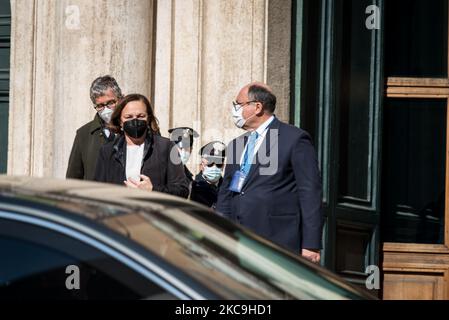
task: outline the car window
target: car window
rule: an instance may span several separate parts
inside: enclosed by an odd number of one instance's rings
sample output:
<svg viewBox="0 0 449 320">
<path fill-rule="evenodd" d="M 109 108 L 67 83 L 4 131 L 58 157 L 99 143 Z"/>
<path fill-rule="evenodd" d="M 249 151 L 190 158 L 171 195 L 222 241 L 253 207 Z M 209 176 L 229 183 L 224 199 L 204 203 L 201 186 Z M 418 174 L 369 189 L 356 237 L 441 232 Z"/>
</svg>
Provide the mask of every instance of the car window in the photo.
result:
<svg viewBox="0 0 449 320">
<path fill-rule="evenodd" d="M 0 219 L 0 299 L 163 299 L 174 299 L 175 297 L 159 286 L 110 256 L 82 242 L 51 230 L 21 222 Z"/>
<path fill-rule="evenodd" d="M 217 218 L 208 212 L 204 213 L 199 209 L 191 209 L 189 214 L 185 214 L 188 208 L 184 206 L 182 211 L 178 208 L 166 208 L 163 213 L 143 211 L 108 218 L 103 221 L 109 227 L 123 232 L 150 251 L 160 254 L 166 260 L 179 268 L 224 298 L 237 299 L 357 299 L 361 297 L 353 288 L 339 281 L 328 272 L 318 270 L 276 249 L 253 238 L 243 231 L 225 223 L 213 223 Z"/>
</svg>

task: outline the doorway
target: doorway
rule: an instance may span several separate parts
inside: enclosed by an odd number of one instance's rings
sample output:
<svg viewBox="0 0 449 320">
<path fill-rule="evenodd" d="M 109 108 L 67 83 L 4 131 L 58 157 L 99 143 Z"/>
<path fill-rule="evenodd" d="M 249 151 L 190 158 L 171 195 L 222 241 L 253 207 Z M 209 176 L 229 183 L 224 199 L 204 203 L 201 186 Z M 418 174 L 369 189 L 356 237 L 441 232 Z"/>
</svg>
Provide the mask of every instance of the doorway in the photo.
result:
<svg viewBox="0 0 449 320">
<path fill-rule="evenodd" d="M 382 178 L 381 234 L 383 261 L 383 299 L 449 299 L 448 185 L 449 181 L 447 173 L 449 164 L 448 149 L 449 98 L 448 55 L 448 4 L 446 0 L 437 0 L 430 2 L 415 0 L 385 1 L 384 68 L 386 87 L 383 107 Z"/>
</svg>

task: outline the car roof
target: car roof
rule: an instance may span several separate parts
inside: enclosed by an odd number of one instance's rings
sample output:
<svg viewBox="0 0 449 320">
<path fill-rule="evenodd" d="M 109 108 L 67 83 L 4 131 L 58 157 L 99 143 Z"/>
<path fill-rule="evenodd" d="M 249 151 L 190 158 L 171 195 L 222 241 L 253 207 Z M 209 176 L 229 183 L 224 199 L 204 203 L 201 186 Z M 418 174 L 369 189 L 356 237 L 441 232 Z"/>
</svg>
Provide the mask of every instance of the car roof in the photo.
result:
<svg viewBox="0 0 449 320">
<path fill-rule="evenodd" d="M 147 192 L 142 190 L 129 188 L 112 184 L 100 183 L 96 182 L 72 179 L 39 178 L 24 176 L 16 176 L 0 175 L 0 188 L 3 192 L 8 191 L 17 194 L 49 195 L 56 196 L 63 196 L 81 198 L 102 202 L 120 203 L 128 205 L 133 203 L 153 209 L 161 209 L 160 203 L 178 205 L 184 201 L 181 198 L 158 192 Z M 105 218 L 105 213 L 98 212 L 98 216 L 92 213 L 91 218 L 96 220 L 98 218 Z"/>
</svg>

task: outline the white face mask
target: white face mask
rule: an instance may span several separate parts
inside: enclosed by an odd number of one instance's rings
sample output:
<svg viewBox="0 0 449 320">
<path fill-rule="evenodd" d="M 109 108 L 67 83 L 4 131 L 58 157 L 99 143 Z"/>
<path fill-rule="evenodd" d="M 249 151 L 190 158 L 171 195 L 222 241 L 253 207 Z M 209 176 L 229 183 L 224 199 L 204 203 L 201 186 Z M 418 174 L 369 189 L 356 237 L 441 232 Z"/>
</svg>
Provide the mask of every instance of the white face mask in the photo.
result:
<svg viewBox="0 0 449 320">
<path fill-rule="evenodd" d="M 237 112 L 233 106 L 232 108 L 232 115 L 234 123 L 238 128 L 242 128 L 244 125 L 246 121 L 243 117 L 243 107 L 240 107 Z"/>
<path fill-rule="evenodd" d="M 212 183 L 214 183 L 218 182 L 221 177 L 221 169 L 214 165 L 211 167 L 205 166 L 203 170 L 203 177 L 208 181 Z"/>
<path fill-rule="evenodd" d="M 106 107 L 101 111 L 99 112 L 98 113 L 102 120 L 106 122 L 106 123 L 110 123 L 112 114 L 113 114 L 113 110 L 110 109 Z"/>
<path fill-rule="evenodd" d="M 243 127 L 249 119 L 250 119 L 257 115 L 255 114 L 254 114 L 246 119 L 244 119 L 243 114 L 243 109 L 244 107 L 242 106 L 241 105 L 237 112 L 234 107 L 233 105 L 232 110 L 232 115 L 234 123 L 238 128 L 243 128 Z"/>
<path fill-rule="evenodd" d="M 183 165 L 187 165 L 186 164 L 188 161 L 190 157 L 190 152 L 187 151 L 183 149 L 181 149 L 180 152 L 181 162 L 182 160 Z"/>
</svg>

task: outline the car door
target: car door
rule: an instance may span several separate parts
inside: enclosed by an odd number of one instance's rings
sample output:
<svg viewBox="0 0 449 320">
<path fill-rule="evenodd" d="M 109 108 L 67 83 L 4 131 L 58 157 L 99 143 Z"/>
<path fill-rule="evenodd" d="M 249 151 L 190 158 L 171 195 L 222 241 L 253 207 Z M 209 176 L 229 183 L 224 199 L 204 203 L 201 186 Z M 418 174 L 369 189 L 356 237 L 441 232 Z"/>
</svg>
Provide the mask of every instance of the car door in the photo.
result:
<svg viewBox="0 0 449 320">
<path fill-rule="evenodd" d="M 170 285 L 154 274 L 150 274 L 131 261 L 114 253 L 110 248 L 100 246 L 93 240 L 73 230 L 69 233 L 55 230 L 58 226 L 50 224 L 46 221 L 0 210 L 0 299 L 73 299 L 77 300 L 108 299 L 175 299 L 184 297 L 176 292 Z"/>
</svg>

